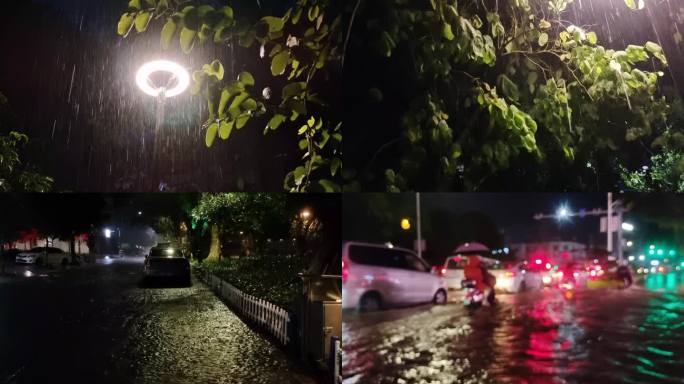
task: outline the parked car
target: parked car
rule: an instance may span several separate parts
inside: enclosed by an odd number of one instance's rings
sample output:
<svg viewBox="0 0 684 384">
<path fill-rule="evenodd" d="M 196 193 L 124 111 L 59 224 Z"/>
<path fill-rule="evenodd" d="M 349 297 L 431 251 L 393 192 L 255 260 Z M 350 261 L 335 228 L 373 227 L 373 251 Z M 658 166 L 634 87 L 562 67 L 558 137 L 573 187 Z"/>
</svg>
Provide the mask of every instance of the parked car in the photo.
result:
<svg viewBox="0 0 684 384">
<path fill-rule="evenodd" d="M 182 257 L 168 256 L 159 257 L 157 256 L 150 256 L 145 260 L 144 269 L 144 275 L 147 280 L 151 280 L 153 279 L 160 280 L 177 281 L 185 285 L 191 285 L 191 273 L 190 264 L 188 260 Z"/>
<path fill-rule="evenodd" d="M 49 262 L 50 261 L 61 263 L 64 259 L 68 260 L 66 253 L 61 249 L 53 247 L 36 247 L 28 251 L 23 251 L 18 254 L 15 259 L 15 262 L 21 264 L 32 264 L 41 265 Z"/>
<path fill-rule="evenodd" d="M 343 309 L 357 308 L 361 311 L 370 311 L 392 306 L 398 306 L 430 302 L 437 304 L 444 304 L 447 300 L 447 289 L 444 279 L 432 273 L 427 263 L 416 255 L 413 251 L 388 245 L 383 245 L 353 242 L 343 243 L 342 260 L 342 274 L 343 278 L 342 291 Z"/>
<path fill-rule="evenodd" d="M 159 244 L 151 248 L 146 258 L 153 257 L 182 257 L 181 251 L 174 244 L 170 243 L 159 243 Z"/>
</svg>

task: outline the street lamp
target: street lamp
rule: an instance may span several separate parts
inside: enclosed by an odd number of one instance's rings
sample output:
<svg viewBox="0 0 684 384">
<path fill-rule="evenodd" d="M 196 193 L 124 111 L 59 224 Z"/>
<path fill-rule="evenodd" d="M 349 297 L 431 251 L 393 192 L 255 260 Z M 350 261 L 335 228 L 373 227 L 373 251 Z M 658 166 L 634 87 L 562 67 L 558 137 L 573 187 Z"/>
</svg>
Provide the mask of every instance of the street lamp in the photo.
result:
<svg viewBox="0 0 684 384">
<path fill-rule="evenodd" d="M 630 232 L 634 230 L 634 225 L 630 223 L 626 222 L 623 222 L 621 225 L 622 229 L 625 231 Z"/>
<path fill-rule="evenodd" d="M 408 230 L 411 228 L 411 224 L 409 219 L 407 218 L 403 218 L 401 221 L 401 228 L 404 230 Z"/>
<path fill-rule="evenodd" d="M 138 211 L 137 214 L 139 216 L 143 215 L 142 214 L 142 211 Z"/>
<path fill-rule="evenodd" d="M 105 228 L 104 231 L 104 235 L 106 239 L 107 237 L 107 239 L 111 238 L 112 230 L 108 228 Z"/>
<path fill-rule="evenodd" d="M 301 218 L 306 221 L 307 220 L 311 217 L 311 211 L 305 208 L 301 210 L 300 215 Z"/>
<path fill-rule="evenodd" d="M 561 221 L 568 220 L 570 216 L 570 211 L 566 205 L 563 205 L 558 208 L 556 212 L 556 216 L 557 220 Z"/>
<path fill-rule="evenodd" d="M 136 82 L 139 88 L 145 93 L 154 97 L 161 98 L 162 103 L 164 98 L 173 97 L 181 94 L 187 89 L 190 84 L 190 76 L 186 69 L 176 63 L 165 60 L 156 60 L 144 64 L 138 71 L 136 75 Z M 150 78 L 152 74 L 158 72 L 164 72 L 172 74 L 165 85 L 155 85 Z"/>
</svg>

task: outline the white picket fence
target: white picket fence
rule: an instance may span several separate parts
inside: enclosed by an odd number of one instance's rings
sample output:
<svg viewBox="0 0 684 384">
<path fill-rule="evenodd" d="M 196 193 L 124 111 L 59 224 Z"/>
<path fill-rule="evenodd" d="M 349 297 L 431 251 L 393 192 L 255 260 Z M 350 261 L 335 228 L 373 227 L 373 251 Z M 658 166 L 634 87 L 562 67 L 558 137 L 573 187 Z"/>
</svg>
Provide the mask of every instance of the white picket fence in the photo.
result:
<svg viewBox="0 0 684 384">
<path fill-rule="evenodd" d="M 229 283 L 222 280 L 205 269 L 201 274 L 205 283 L 232 306 L 236 310 L 265 329 L 284 345 L 287 345 L 289 341 L 288 326 L 290 321 L 290 316 L 289 312 L 265 300 L 252 296 L 241 291 Z"/>
</svg>

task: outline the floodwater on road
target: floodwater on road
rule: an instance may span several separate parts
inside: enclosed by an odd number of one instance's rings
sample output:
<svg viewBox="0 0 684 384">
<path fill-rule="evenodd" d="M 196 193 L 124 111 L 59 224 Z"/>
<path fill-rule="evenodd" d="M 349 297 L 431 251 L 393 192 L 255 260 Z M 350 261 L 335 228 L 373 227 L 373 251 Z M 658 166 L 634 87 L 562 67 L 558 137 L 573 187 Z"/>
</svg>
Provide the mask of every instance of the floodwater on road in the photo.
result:
<svg viewBox="0 0 684 384">
<path fill-rule="evenodd" d="M 45 383 L 54 382 L 89 383 L 307 383 L 312 381 L 290 363 L 285 353 L 248 327 L 221 302 L 205 285 L 197 281 L 190 287 L 141 287 L 142 259 L 108 260 L 102 264 L 31 274 L 31 278 L 0 279 L 0 383 Z"/>
<path fill-rule="evenodd" d="M 613 289 L 566 291 L 551 289 L 519 294 L 499 295 L 497 306 L 469 311 L 456 301 L 443 306 L 422 306 L 363 314 L 345 312 L 343 328 L 344 351 L 343 360 L 344 383 L 556 383 L 684 383 L 684 296 L 681 291 L 684 281 L 682 275 L 648 276 L 644 285 L 624 290 Z"/>
</svg>

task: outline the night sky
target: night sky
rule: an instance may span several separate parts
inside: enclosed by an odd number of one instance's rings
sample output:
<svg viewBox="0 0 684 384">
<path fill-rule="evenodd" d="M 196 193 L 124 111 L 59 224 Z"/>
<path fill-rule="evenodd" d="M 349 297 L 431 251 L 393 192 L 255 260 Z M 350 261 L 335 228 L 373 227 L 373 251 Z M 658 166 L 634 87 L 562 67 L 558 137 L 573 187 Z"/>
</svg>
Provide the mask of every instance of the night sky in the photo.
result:
<svg viewBox="0 0 684 384">
<path fill-rule="evenodd" d="M 421 193 L 422 221 L 425 225 L 438 210 L 452 213 L 454 217 L 474 212 L 483 214 L 493 222 L 496 228 L 503 236 L 504 245 L 520 242 L 549 241 L 554 240 L 577 241 L 595 248 L 605 248 L 606 240 L 605 234 L 599 233 L 599 217 L 575 217 L 563 222 L 550 219 L 538 221 L 533 218 L 535 213 L 554 214 L 561 205 L 576 213 L 583 209 L 589 211 L 595 208 L 605 209 L 608 195 L 601 193 L 562 193 L 510 194 L 464 193 L 441 194 L 437 193 Z M 622 200 L 630 209 L 623 219 L 634 224 L 637 229 L 628 237 L 638 243 L 643 243 L 656 240 L 684 246 L 681 229 L 684 224 L 681 219 L 684 215 L 684 196 L 652 194 L 614 194 L 613 198 Z M 344 195 L 344 240 L 379 241 L 394 241 L 405 242 L 407 239 L 380 239 L 381 225 L 367 207 L 360 205 L 358 201 L 368 201 L 372 194 Z M 414 217 L 415 194 L 384 195 L 390 199 L 390 212 L 386 212 L 398 230 L 401 217 Z M 415 236 L 415 222 L 408 236 Z M 680 229 L 673 229 L 673 225 L 678 225 Z M 449 240 L 440 238 L 440 242 Z M 453 227 L 458 224 L 452 221 Z"/>
<path fill-rule="evenodd" d="M 155 115 L 155 101 L 138 90 L 134 83 L 135 70 L 145 61 L 162 57 L 176 61 L 193 70 L 217 57 L 223 61 L 228 79 L 243 70 L 250 70 L 257 79 L 257 89 L 269 85 L 258 80 L 267 78 L 268 64 L 258 59 L 258 46 L 242 57 L 226 48 L 212 45 L 196 46 L 189 56 L 181 53 L 177 42 L 162 53 L 159 42 L 159 24 L 140 36 L 133 32 L 124 40 L 116 34 L 116 23 L 128 5 L 126 0 L 86 0 L 9 0 L 3 2 L 3 11 L 0 15 L 0 51 L 4 52 L 0 65 L 0 91 L 8 97 L 14 117 L 12 128 L 27 133 L 32 141 L 25 154 L 25 163 L 35 166 L 55 179 L 55 189 L 62 191 L 158 191 L 159 182 L 148 176 Z M 240 190 L 281 191 L 283 178 L 300 160 L 295 136 L 283 129 L 264 137 L 262 132 L 266 122 L 254 118 L 247 127 L 233 133 L 228 141 L 219 140 L 208 150 L 204 143 L 205 131 L 200 128 L 206 116 L 206 101 L 186 93 L 167 102 L 165 124 L 162 129 L 170 146 L 163 162 L 164 176 L 161 180 L 173 191 L 205 191 Z M 252 3 L 236 2 L 236 14 L 255 16 L 259 13 L 280 12 L 287 2 L 260 1 L 261 9 Z"/>
</svg>

